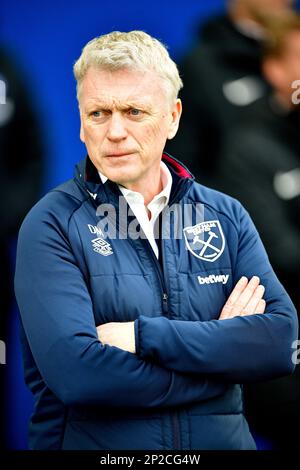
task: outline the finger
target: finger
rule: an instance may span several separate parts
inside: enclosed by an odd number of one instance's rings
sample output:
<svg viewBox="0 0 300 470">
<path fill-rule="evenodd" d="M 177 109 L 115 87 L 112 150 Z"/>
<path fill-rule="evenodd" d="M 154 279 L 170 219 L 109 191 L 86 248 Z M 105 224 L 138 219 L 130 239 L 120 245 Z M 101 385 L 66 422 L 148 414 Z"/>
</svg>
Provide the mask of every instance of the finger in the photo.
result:
<svg viewBox="0 0 300 470">
<path fill-rule="evenodd" d="M 261 299 L 258 304 L 258 305 L 256 309 L 256 313 L 261 314 L 263 314 L 265 311 L 266 305 L 266 301 L 263 299 Z"/>
<path fill-rule="evenodd" d="M 102 325 L 101 325 L 97 327 L 96 326 L 99 341 L 102 342 L 103 338 L 103 332 Z"/>
<path fill-rule="evenodd" d="M 235 303 L 233 307 L 234 316 L 239 315 L 241 315 L 245 308 L 248 303 L 252 297 L 255 291 L 258 286 L 260 281 L 259 277 L 255 276 L 253 276 L 246 287 L 243 291 L 238 299 Z"/>
<path fill-rule="evenodd" d="M 107 323 L 100 325 L 97 328 L 98 338 L 102 344 L 109 344 L 109 341 L 110 343 L 113 332 L 113 330 L 112 323 Z"/>
<path fill-rule="evenodd" d="M 248 282 L 248 279 L 244 276 L 240 278 L 227 300 L 221 312 L 219 319 L 223 319 L 228 318 L 231 312 L 233 307 L 240 296 L 246 287 Z"/>
<path fill-rule="evenodd" d="M 255 289 L 255 290 L 253 294 L 248 303 L 244 309 L 242 315 L 251 315 L 256 313 L 259 302 L 262 300 L 265 290 L 264 286 L 260 285 Z"/>
</svg>

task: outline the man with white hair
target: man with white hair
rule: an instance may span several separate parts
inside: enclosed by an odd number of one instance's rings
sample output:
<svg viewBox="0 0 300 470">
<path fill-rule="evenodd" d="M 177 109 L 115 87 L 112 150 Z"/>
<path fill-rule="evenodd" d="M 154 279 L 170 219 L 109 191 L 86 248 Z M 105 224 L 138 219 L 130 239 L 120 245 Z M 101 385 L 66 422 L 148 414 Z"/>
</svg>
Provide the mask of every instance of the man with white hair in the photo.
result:
<svg viewBox="0 0 300 470">
<path fill-rule="evenodd" d="M 142 31 L 114 32 L 89 41 L 74 67 L 81 122 L 80 136 L 89 154 L 77 165 L 74 178 L 51 191 L 32 209 L 24 221 L 19 235 L 15 287 L 22 323 L 22 339 L 26 382 L 34 395 L 36 403 L 30 426 L 30 449 L 92 449 L 96 450 L 131 449 L 256 449 L 243 412 L 242 383 L 290 374 L 293 370 L 291 344 L 297 337 L 297 320 L 293 304 L 273 272 L 259 237 L 248 214 L 236 200 L 197 184 L 191 174 L 178 160 L 163 152 L 165 142 L 176 134 L 181 113 L 181 103 L 177 96 L 182 83 L 175 64 L 159 41 Z"/>
</svg>

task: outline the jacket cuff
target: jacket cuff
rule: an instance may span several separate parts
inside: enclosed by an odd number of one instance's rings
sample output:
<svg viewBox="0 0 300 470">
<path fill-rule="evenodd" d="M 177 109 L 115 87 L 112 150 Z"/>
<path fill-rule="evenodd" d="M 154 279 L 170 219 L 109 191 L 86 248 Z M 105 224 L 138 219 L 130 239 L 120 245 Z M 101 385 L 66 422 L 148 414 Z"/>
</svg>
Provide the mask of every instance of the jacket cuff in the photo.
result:
<svg viewBox="0 0 300 470">
<path fill-rule="evenodd" d="M 136 355 L 139 355 L 140 351 L 139 338 L 139 319 L 136 319 L 134 322 L 134 329 L 135 343 Z"/>
</svg>

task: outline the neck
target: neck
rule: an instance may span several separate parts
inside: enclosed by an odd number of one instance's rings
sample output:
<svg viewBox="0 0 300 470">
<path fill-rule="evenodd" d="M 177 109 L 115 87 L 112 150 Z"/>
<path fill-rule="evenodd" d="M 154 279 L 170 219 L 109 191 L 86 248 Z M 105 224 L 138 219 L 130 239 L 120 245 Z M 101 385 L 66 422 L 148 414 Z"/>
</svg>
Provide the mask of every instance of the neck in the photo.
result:
<svg viewBox="0 0 300 470">
<path fill-rule="evenodd" d="M 149 204 L 155 196 L 161 192 L 163 188 L 161 177 L 161 171 L 160 166 L 157 170 L 150 175 L 143 179 L 141 179 L 136 182 L 129 183 L 125 185 L 126 188 L 140 193 L 144 198 L 144 203 L 146 207 Z"/>
<path fill-rule="evenodd" d="M 276 100 L 283 109 L 287 111 L 290 111 L 296 108 L 298 105 L 293 103 L 291 99 L 291 93 L 286 93 L 278 91 L 274 94 Z"/>
</svg>

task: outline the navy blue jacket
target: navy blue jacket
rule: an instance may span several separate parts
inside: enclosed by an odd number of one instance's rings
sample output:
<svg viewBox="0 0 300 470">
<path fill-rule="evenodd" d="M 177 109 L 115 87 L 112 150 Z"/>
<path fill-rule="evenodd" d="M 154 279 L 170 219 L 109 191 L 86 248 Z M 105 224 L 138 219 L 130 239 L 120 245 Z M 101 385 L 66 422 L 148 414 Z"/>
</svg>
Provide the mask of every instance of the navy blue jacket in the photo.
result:
<svg viewBox="0 0 300 470">
<path fill-rule="evenodd" d="M 146 238 L 124 237 L 124 224 L 119 209 L 123 197 L 117 185 L 109 180 L 102 185 L 98 174 L 88 157 L 77 165 L 75 177 L 50 192 L 33 207 L 22 224 L 18 242 L 15 288 L 22 324 L 21 334 L 26 382 L 35 397 L 35 406 L 30 425 L 30 449 L 153 449 L 256 449 L 243 412 L 242 383 L 279 377 L 293 372 L 291 343 L 297 338 L 297 320 L 293 304 L 274 273 L 256 230 L 248 214 L 237 200 L 196 183 L 185 167 L 167 154 L 164 159 L 172 174 L 173 180 L 170 202 L 180 208 L 189 207 L 190 224 L 186 218 L 177 236 L 166 237 L 167 223 L 162 228 L 162 267 Z M 266 313 L 218 321 L 221 310 L 234 286 L 242 276 L 258 275 L 265 287 Z M 97 336 L 96 325 L 118 321 L 134 321 L 137 355 L 101 343 Z M 112 204 L 116 212 L 116 218 L 99 213 L 99 204 Z M 108 219 L 116 230 L 116 236 L 104 237 L 103 232 Z M 195 219 L 195 210 L 202 211 L 202 222 Z M 170 216 L 171 234 L 176 214 Z M 133 215 L 127 223 L 137 222 Z"/>
</svg>

